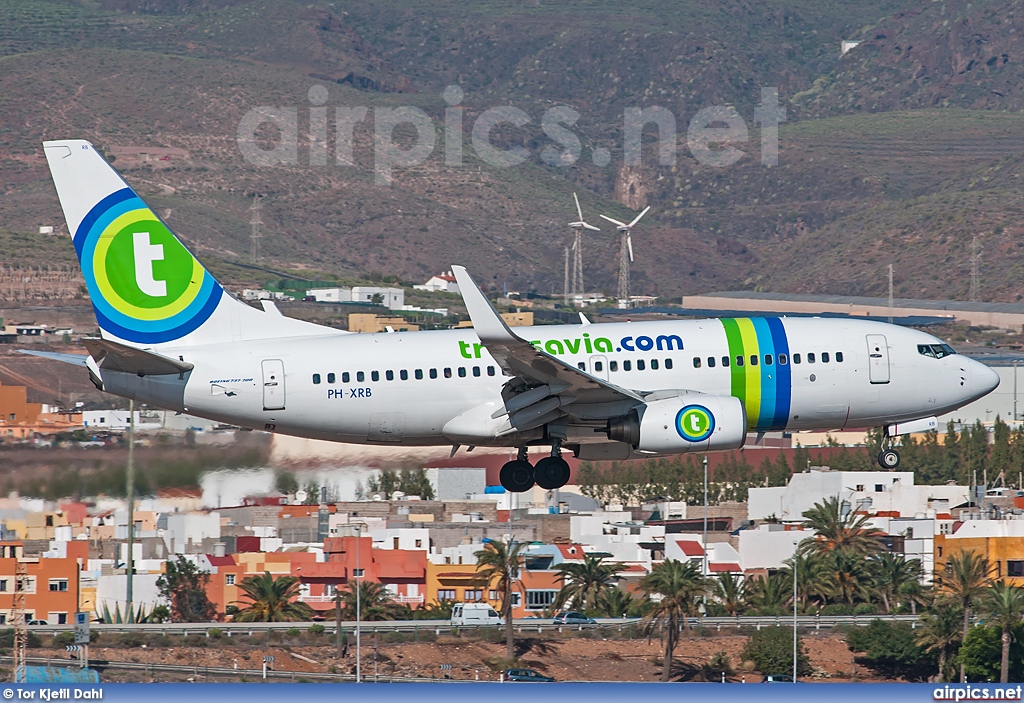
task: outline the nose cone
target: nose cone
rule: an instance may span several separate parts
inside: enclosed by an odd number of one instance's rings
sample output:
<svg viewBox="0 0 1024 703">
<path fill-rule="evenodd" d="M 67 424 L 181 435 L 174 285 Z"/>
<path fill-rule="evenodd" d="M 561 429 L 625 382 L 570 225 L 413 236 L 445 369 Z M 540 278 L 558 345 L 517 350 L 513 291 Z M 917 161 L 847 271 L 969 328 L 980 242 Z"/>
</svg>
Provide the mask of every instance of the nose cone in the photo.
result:
<svg viewBox="0 0 1024 703">
<path fill-rule="evenodd" d="M 971 360 L 970 365 L 972 395 L 976 398 L 981 398 L 996 389 L 1000 382 L 998 374 L 991 368 L 977 361 Z"/>
</svg>

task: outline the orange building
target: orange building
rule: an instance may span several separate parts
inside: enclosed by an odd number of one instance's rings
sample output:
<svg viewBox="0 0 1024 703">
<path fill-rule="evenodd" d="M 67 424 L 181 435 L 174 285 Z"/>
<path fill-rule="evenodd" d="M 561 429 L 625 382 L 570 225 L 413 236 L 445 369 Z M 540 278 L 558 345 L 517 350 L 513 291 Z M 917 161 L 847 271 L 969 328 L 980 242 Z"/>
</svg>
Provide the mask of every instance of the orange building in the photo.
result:
<svg viewBox="0 0 1024 703">
<path fill-rule="evenodd" d="M 324 544 L 325 562 L 306 564 L 292 574 L 300 577 L 304 592 L 301 599 L 316 610 L 321 612 L 332 610 L 335 590 L 345 588 L 356 576 L 356 568 L 363 570 L 363 579 L 381 583 L 392 595 L 395 600 L 416 609 L 423 605 L 426 582 L 426 552 L 422 550 L 372 549 L 372 537 L 352 537 L 326 538 Z"/>
<path fill-rule="evenodd" d="M 52 624 L 72 623 L 74 613 L 79 609 L 79 560 L 75 558 L 23 558 L 21 542 L 0 542 L 0 598 L 0 624 L 10 623 L 12 619 L 17 563 L 24 563 L 26 571 L 22 589 L 25 594 L 25 607 L 27 620 L 40 619 Z"/>
<path fill-rule="evenodd" d="M 936 535 L 934 539 L 936 577 L 940 576 L 945 564 L 952 555 L 969 551 L 988 559 L 994 579 L 1005 578 L 1010 585 L 1024 587 L 1024 520 L 1011 519 L 1009 520 L 970 520 L 953 523 L 953 531 L 949 534 Z"/>
</svg>

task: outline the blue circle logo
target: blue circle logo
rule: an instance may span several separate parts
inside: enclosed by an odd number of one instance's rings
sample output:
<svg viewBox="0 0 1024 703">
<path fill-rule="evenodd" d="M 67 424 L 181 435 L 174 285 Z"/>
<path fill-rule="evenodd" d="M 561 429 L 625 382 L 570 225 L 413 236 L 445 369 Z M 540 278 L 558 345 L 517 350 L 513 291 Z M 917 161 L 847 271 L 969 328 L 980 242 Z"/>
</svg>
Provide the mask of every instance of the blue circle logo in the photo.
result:
<svg viewBox="0 0 1024 703">
<path fill-rule="evenodd" d="M 699 442 L 708 439 L 715 429 L 715 420 L 713 415 L 706 407 L 694 404 L 683 407 L 676 416 L 675 424 L 678 434 L 684 439 L 691 442 Z"/>
</svg>

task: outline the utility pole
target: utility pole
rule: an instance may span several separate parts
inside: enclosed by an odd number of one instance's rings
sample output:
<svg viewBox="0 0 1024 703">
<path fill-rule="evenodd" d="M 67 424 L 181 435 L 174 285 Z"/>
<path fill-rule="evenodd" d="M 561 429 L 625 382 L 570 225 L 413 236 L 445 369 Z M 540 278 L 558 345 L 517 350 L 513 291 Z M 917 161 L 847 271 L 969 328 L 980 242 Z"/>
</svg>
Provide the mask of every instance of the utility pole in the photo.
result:
<svg viewBox="0 0 1024 703">
<path fill-rule="evenodd" d="M 251 263 L 258 264 L 260 256 L 260 240 L 263 236 L 260 228 L 263 223 L 260 215 L 261 209 L 261 201 L 259 195 L 254 195 L 253 203 L 250 207 L 251 217 L 250 224 L 251 228 L 250 241 L 250 247 Z"/>
<path fill-rule="evenodd" d="M 894 296 L 893 298 L 893 266 L 890 262 L 888 266 L 888 311 L 889 309 L 888 322 L 891 324 L 893 320 Z"/>
<path fill-rule="evenodd" d="M 798 582 L 797 563 L 797 555 L 794 551 L 793 560 L 793 659 L 792 678 L 794 683 L 797 683 L 798 666 L 797 668 L 798 656 L 798 612 L 797 605 L 798 591 L 797 586 Z"/>
<path fill-rule="evenodd" d="M 127 511 L 127 532 L 126 587 L 126 622 L 134 623 L 133 604 L 133 588 L 134 566 L 133 552 L 134 544 L 134 480 L 135 476 L 134 457 L 135 424 L 134 417 L 134 399 L 129 399 L 129 414 L 128 459 L 126 475 Z"/>
<path fill-rule="evenodd" d="M 703 550 L 704 554 L 702 575 L 707 576 L 709 570 L 708 559 L 707 537 L 708 525 L 708 460 L 707 455 L 704 455 L 703 460 L 704 477 L 703 494 L 704 499 L 703 522 Z"/>
<path fill-rule="evenodd" d="M 354 575 L 356 579 L 356 612 L 357 616 L 356 623 L 356 682 L 361 683 L 361 593 L 362 571 L 359 558 L 360 552 L 361 530 L 361 525 L 356 525 L 357 540 L 356 547 L 356 567 L 354 571 Z"/>
<path fill-rule="evenodd" d="M 336 628 L 336 658 L 341 659 L 343 655 L 343 640 L 344 636 L 342 628 L 342 613 L 341 602 L 342 604 L 341 592 L 336 584 L 334 597 Z"/>
<path fill-rule="evenodd" d="M 979 273 L 980 255 L 981 249 L 978 242 L 978 237 L 975 235 L 972 239 L 972 253 L 970 261 L 971 267 L 970 292 L 969 299 L 972 303 L 978 300 L 979 286 Z"/>
<path fill-rule="evenodd" d="M 563 297 L 565 306 L 569 304 L 570 287 L 569 276 L 569 248 L 565 246 L 564 257 L 564 284 Z"/>
<path fill-rule="evenodd" d="M 26 600 L 25 596 L 28 576 L 27 571 L 27 564 L 22 560 L 23 554 L 18 553 L 18 548 L 14 549 L 16 559 L 13 607 L 14 632 L 13 645 L 14 683 L 26 683 L 26 667 L 27 627 L 25 606 Z"/>
</svg>

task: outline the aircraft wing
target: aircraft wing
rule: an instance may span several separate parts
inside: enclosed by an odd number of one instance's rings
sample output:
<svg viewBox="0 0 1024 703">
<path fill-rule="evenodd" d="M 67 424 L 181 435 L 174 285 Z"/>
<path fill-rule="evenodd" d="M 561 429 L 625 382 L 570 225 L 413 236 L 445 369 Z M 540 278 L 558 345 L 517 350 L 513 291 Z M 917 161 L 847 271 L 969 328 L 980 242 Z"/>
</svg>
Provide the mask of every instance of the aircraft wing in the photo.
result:
<svg viewBox="0 0 1024 703">
<path fill-rule="evenodd" d="M 194 368 L 193 364 L 176 359 L 154 352 L 139 349 L 101 338 L 88 338 L 83 340 L 84 345 L 100 369 L 136 374 L 140 376 L 180 374 L 190 371 Z"/>
<path fill-rule="evenodd" d="M 21 349 L 19 353 L 30 355 L 75 365 L 86 366 L 88 355 L 71 354 Z"/>
<path fill-rule="evenodd" d="M 597 419 L 622 414 L 623 410 L 645 400 L 640 394 L 596 377 L 537 348 L 514 333 L 496 311 L 464 267 L 454 265 L 452 268 L 476 332 L 481 342 L 502 369 L 520 382 L 505 386 L 513 393 L 505 393 L 505 407 L 495 413 L 494 418 L 508 413 L 514 429 L 521 431 L 538 419 L 560 410 L 579 419 Z"/>
</svg>

